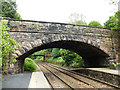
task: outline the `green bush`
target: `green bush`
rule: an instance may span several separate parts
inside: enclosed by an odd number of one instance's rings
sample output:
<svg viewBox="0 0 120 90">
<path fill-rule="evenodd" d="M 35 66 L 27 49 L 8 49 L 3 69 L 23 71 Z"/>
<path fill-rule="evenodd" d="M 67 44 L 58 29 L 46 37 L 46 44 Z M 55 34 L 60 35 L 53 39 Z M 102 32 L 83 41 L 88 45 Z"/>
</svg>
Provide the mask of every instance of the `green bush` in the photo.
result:
<svg viewBox="0 0 120 90">
<path fill-rule="evenodd" d="M 69 66 L 72 67 L 76 68 L 80 67 L 79 64 L 80 63 L 75 63 L 77 62 L 73 63 Z"/>
<path fill-rule="evenodd" d="M 70 63 L 70 67 L 78 68 L 84 66 L 84 64 L 81 56 L 77 55 L 76 54 L 76 58 L 73 59 L 75 60 L 73 60 L 71 65 Z"/>
<path fill-rule="evenodd" d="M 59 62 L 63 64 L 65 63 L 65 59 L 64 61 L 62 57 L 58 57 L 57 62 Z"/>
<path fill-rule="evenodd" d="M 54 58 L 52 57 L 48 59 L 47 58 L 47 62 L 50 62 L 54 60 Z"/>
<path fill-rule="evenodd" d="M 55 58 L 59 56 L 59 48 L 53 48 L 52 51 L 52 57 L 54 57 Z"/>
<path fill-rule="evenodd" d="M 37 67 L 34 61 L 30 58 L 26 58 L 25 61 L 24 66 L 24 70 L 27 71 L 32 71 L 30 72 L 36 71 Z"/>
<path fill-rule="evenodd" d="M 44 61 L 44 57 L 37 57 L 38 58 L 32 60 L 36 61 Z"/>
<path fill-rule="evenodd" d="M 62 58 L 63 57 L 59 57 L 57 58 L 52 57 L 46 60 L 48 61 L 46 62 L 54 64 L 61 66 L 62 66 L 66 63 L 65 62 Z"/>
<path fill-rule="evenodd" d="M 64 61 L 62 57 L 58 57 L 56 61 L 53 61 L 58 65 L 63 66 L 65 63 L 65 59 Z"/>
<path fill-rule="evenodd" d="M 2 58 L 0 58 L 0 67 L 2 67 Z"/>
</svg>

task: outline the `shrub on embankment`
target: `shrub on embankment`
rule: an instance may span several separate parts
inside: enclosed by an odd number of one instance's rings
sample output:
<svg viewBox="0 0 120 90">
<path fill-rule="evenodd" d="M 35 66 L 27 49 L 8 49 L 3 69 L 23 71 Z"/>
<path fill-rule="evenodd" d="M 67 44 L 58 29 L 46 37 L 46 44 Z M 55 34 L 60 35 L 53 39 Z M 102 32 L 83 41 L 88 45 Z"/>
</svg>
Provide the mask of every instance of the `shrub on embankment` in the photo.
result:
<svg viewBox="0 0 120 90">
<path fill-rule="evenodd" d="M 36 71 L 37 67 L 37 66 L 34 61 L 30 58 L 26 58 L 25 61 L 24 66 L 24 70 L 27 71 L 32 71 L 30 72 Z"/>
</svg>

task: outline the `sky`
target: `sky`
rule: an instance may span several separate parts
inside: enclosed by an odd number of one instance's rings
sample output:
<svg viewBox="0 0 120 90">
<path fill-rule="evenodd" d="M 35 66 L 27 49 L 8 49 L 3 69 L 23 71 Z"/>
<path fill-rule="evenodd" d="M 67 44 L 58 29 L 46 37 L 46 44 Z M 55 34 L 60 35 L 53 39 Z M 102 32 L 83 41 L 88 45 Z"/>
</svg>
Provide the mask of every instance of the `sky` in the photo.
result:
<svg viewBox="0 0 120 90">
<path fill-rule="evenodd" d="M 67 23 L 69 21 L 69 17 L 71 13 L 77 13 L 82 14 L 86 17 L 85 20 L 87 23 L 88 24 L 89 22 L 94 20 L 100 22 L 103 26 L 103 23 L 109 19 L 109 16 L 113 16 L 115 11 L 115 6 L 109 4 L 109 0 L 16 0 L 17 6 L 17 10 L 20 15 L 21 15 L 22 19 L 28 20 L 45 21 L 52 22 L 56 22 Z"/>
</svg>

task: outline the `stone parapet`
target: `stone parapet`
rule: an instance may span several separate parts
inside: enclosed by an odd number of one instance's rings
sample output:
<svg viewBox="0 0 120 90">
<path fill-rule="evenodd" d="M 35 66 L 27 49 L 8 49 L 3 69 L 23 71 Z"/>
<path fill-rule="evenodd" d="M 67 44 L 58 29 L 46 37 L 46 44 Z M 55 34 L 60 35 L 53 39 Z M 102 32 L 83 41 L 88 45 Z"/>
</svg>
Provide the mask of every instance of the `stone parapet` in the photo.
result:
<svg viewBox="0 0 120 90">
<path fill-rule="evenodd" d="M 9 26 L 13 29 L 10 29 L 10 31 L 15 32 L 30 32 L 39 33 L 37 32 L 46 33 L 64 33 L 69 34 L 67 33 L 71 34 L 88 35 L 95 36 L 93 35 L 97 36 L 110 37 L 111 30 L 105 28 L 97 27 L 88 26 L 82 25 L 69 24 L 63 23 L 47 22 L 37 21 L 21 20 L 8 20 L 8 26 Z"/>
</svg>

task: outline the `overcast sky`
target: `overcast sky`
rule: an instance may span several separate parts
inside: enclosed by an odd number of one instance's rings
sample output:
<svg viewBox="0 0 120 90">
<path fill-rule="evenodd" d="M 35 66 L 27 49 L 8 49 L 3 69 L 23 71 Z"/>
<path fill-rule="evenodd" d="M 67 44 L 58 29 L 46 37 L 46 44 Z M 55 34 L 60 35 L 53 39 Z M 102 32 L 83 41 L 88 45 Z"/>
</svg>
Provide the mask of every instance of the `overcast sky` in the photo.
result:
<svg viewBox="0 0 120 90">
<path fill-rule="evenodd" d="M 70 20 L 68 18 L 70 14 L 75 12 L 81 14 L 85 15 L 86 19 L 84 20 L 88 23 L 93 20 L 98 21 L 103 25 L 104 22 L 110 18 L 108 17 L 114 15 L 115 10 L 115 6 L 111 6 L 109 3 L 109 0 L 16 0 L 16 2 L 18 6 L 18 13 L 21 15 L 22 19 L 29 20 L 45 21 L 54 22 L 61 22 L 65 23 Z"/>
</svg>

